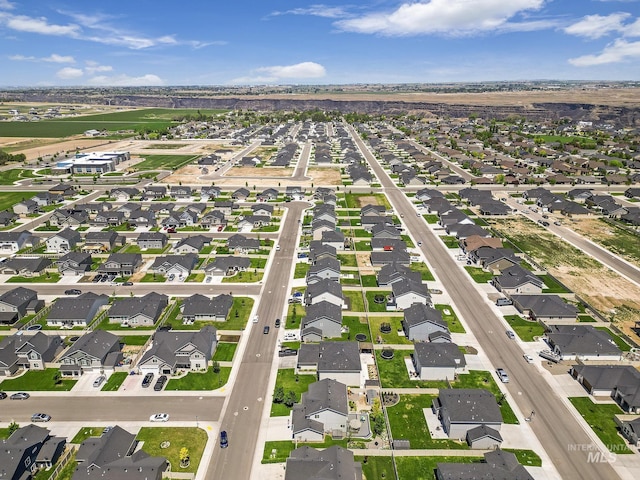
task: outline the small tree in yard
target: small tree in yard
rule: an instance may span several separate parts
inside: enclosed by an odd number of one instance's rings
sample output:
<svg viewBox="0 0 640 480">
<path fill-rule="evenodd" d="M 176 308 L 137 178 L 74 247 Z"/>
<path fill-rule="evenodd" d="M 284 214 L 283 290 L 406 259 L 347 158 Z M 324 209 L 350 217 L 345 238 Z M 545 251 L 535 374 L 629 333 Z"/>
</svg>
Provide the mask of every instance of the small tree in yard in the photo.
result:
<svg viewBox="0 0 640 480">
<path fill-rule="evenodd" d="M 284 390 L 282 386 L 277 386 L 274 391 L 273 399 L 274 403 L 283 403 L 285 397 Z"/>
<path fill-rule="evenodd" d="M 291 408 L 297 400 L 295 392 L 291 390 L 289 390 L 286 394 L 284 398 L 284 403 L 287 407 Z"/>
<path fill-rule="evenodd" d="M 212 365 L 212 369 L 213 373 L 218 374 L 220 371 L 221 370 L 220 365 L 218 361 L 214 361 Z"/>
<path fill-rule="evenodd" d="M 13 421 L 9 424 L 8 429 L 9 436 L 14 433 L 14 432 L 20 428 L 20 425 L 18 424 L 14 421 Z"/>
<path fill-rule="evenodd" d="M 189 464 L 190 456 L 188 448 L 184 447 L 182 447 L 179 453 L 179 457 L 180 459 L 181 465 L 186 466 L 190 465 Z"/>
</svg>

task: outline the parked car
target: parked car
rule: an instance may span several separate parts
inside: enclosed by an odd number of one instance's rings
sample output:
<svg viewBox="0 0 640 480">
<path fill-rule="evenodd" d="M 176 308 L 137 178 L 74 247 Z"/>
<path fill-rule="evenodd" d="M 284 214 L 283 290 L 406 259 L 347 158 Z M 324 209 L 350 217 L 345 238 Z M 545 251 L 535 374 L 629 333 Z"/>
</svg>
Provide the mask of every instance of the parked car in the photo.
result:
<svg viewBox="0 0 640 480">
<path fill-rule="evenodd" d="M 165 413 L 158 413 L 151 415 L 149 421 L 154 422 L 167 422 L 169 418 L 169 414 Z"/>
<path fill-rule="evenodd" d="M 495 370 L 499 378 L 502 382 L 503 383 L 509 383 L 509 377 L 506 371 L 502 368 L 499 368 Z"/>
<path fill-rule="evenodd" d="M 19 392 L 12 394 L 10 397 L 11 400 L 24 400 L 30 398 L 30 394 L 29 394 L 25 392 Z"/>
<path fill-rule="evenodd" d="M 506 334 L 510 339 L 515 339 L 515 335 L 513 331 L 509 330 L 508 331 L 507 329 Z"/>
<path fill-rule="evenodd" d="M 101 281 L 103 275 L 99 274 L 95 276 L 94 276 L 92 280 L 93 283 L 96 283 Z"/>
<path fill-rule="evenodd" d="M 154 377 L 154 374 L 152 373 L 147 373 L 144 377 L 142 383 L 142 387 L 145 388 L 149 387 Z"/>
<path fill-rule="evenodd" d="M 172 330 L 172 326 L 170 325 L 163 325 L 158 328 L 158 331 L 162 331 L 167 332 L 165 331 L 170 331 Z"/>
<path fill-rule="evenodd" d="M 125 283 L 124 281 L 122 285 L 125 286 L 133 286 L 133 282 L 129 281 L 126 281 Z"/>
<path fill-rule="evenodd" d="M 268 334 L 270 330 L 270 327 L 269 326 L 265 326 L 263 329 L 263 334 Z"/>
<path fill-rule="evenodd" d="M 79 289 L 69 289 L 64 291 L 65 295 L 79 295 L 83 292 Z"/>
<path fill-rule="evenodd" d="M 170 274 L 168 278 L 168 281 L 173 281 L 175 278 L 175 274 Z"/>
<path fill-rule="evenodd" d="M 0 400 L 6 399 L 7 398 L 7 394 L 4 392 L 0 391 Z"/>
<path fill-rule="evenodd" d="M 293 356 L 297 355 L 298 351 L 295 349 L 288 348 L 284 348 L 284 349 L 279 350 L 278 354 L 280 357 Z"/>
<path fill-rule="evenodd" d="M 418 247 L 422 246 L 422 242 L 420 241 L 417 242 Z"/>
<path fill-rule="evenodd" d="M 288 301 L 289 304 L 300 304 L 302 303 L 302 299 L 298 297 L 293 297 L 295 298 L 290 298 Z"/>
<path fill-rule="evenodd" d="M 258 315 L 255 315 L 253 319 L 253 323 L 258 323 L 259 319 Z"/>
<path fill-rule="evenodd" d="M 100 387 L 102 383 L 106 380 L 106 376 L 105 375 L 101 375 L 95 379 L 93 383 L 93 387 Z"/>
<path fill-rule="evenodd" d="M 527 363 L 533 363 L 534 361 L 534 357 L 528 354 L 524 354 L 523 357 Z"/>
<path fill-rule="evenodd" d="M 496 300 L 496 306 L 504 306 L 513 305 L 513 301 L 509 298 L 503 297 L 501 297 Z"/>
<path fill-rule="evenodd" d="M 279 328 L 281 324 L 281 321 L 278 317 L 275 321 L 275 327 L 278 328 Z"/>
<path fill-rule="evenodd" d="M 33 422 L 46 422 L 50 421 L 51 417 L 49 415 L 42 413 L 36 413 L 32 415 L 31 420 Z"/>
<path fill-rule="evenodd" d="M 161 375 L 157 380 L 155 384 L 154 385 L 154 391 L 161 391 L 167 381 L 167 376 L 165 375 Z"/>
<path fill-rule="evenodd" d="M 227 432 L 223 430 L 223 431 L 220 432 L 220 447 L 223 448 L 227 448 L 228 446 L 228 437 Z"/>
</svg>

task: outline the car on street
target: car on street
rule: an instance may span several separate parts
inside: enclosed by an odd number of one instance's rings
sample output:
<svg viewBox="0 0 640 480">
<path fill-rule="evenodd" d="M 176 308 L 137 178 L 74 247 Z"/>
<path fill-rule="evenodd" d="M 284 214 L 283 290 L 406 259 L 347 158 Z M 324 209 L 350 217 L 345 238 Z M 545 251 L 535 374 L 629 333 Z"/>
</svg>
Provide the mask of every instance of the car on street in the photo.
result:
<svg viewBox="0 0 640 480">
<path fill-rule="evenodd" d="M 268 334 L 270 330 L 270 327 L 269 326 L 265 326 L 263 329 L 263 334 Z"/>
<path fill-rule="evenodd" d="M 277 245 L 276 246 L 276 251 L 280 251 L 281 248 L 279 244 Z"/>
<path fill-rule="evenodd" d="M 223 430 L 223 431 L 220 432 L 220 447 L 223 448 L 227 448 L 228 446 L 228 437 L 227 432 Z"/>
<path fill-rule="evenodd" d="M 169 418 L 169 414 L 165 413 L 158 413 L 151 415 L 149 419 L 150 422 L 167 422 Z"/>
<path fill-rule="evenodd" d="M 506 334 L 510 339 L 515 339 L 515 335 L 513 331 L 509 330 L 508 331 L 507 329 Z"/>
<path fill-rule="evenodd" d="M 147 373 L 144 377 L 142 383 L 142 387 L 145 388 L 149 387 L 154 377 L 154 374 L 152 373 Z"/>
<path fill-rule="evenodd" d="M 422 246 L 422 242 L 420 241 L 417 242 L 418 247 Z"/>
<path fill-rule="evenodd" d="M 100 280 L 101 283 L 107 282 L 109 278 L 109 276 L 107 275 L 103 275 L 101 279 Z"/>
<path fill-rule="evenodd" d="M 11 400 L 25 400 L 29 398 L 30 396 L 31 395 L 25 392 L 17 392 L 13 394 L 10 397 Z"/>
<path fill-rule="evenodd" d="M 496 374 L 497 374 L 502 383 L 509 383 L 509 377 L 506 371 L 502 368 L 497 368 L 496 370 Z"/>
<path fill-rule="evenodd" d="M 167 376 L 165 375 L 161 375 L 156 381 L 154 385 L 154 391 L 161 391 L 167 381 Z"/>
<path fill-rule="evenodd" d="M 121 285 L 126 286 L 133 286 L 133 282 L 129 281 L 126 281 Z"/>
<path fill-rule="evenodd" d="M 93 387 L 100 387 L 105 380 L 106 380 L 106 376 L 105 375 L 101 375 L 95 379 L 93 383 Z"/>
<path fill-rule="evenodd" d="M 172 325 L 163 325 L 157 328 L 158 331 L 162 331 L 164 332 L 171 331 L 172 329 Z"/>
<path fill-rule="evenodd" d="M 404 218 L 404 214 L 402 212 L 400 215 L 401 218 Z"/>
<path fill-rule="evenodd" d="M 560 226 L 562 225 L 560 221 L 554 221 L 553 223 L 555 224 L 553 225 Z"/>
<path fill-rule="evenodd" d="M 524 354 L 523 357 L 527 363 L 533 363 L 534 361 L 534 357 L 528 354 Z"/>
<path fill-rule="evenodd" d="M 50 421 L 51 417 L 47 414 L 43 413 L 36 413 L 32 415 L 31 420 L 33 422 L 46 422 Z"/>
<path fill-rule="evenodd" d="M 281 321 L 278 317 L 275 321 L 275 327 L 278 328 L 279 328 L 281 324 Z"/>
<path fill-rule="evenodd" d="M 79 295 L 83 292 L 79 289 L 68 289 L 64 291 L 65 295 Z"/>
<path fill-rule="evenodd" d="M 0 400 L 6 399 L 7 398 L 7 394 L 4 392 L 0 391 Z"/>
<path fill-rule="evenodd" d="M 259 319 L 258 315 L 255 315 L 253 319 L 253 323 L 258 323 Z"/>
</svg>

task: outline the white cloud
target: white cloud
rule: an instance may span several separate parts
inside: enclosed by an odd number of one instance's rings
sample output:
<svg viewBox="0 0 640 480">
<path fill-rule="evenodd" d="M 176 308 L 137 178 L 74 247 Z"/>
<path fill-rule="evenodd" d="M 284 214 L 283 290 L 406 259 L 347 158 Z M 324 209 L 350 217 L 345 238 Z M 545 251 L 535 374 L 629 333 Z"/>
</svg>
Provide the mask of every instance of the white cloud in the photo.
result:
<svg viewBox="0 0 640 480">
<path fill-rule="evenodd" d="M 594 55 L 587 55 L 575 58 L 569 60 L 569 63 L 578 67 L 585 67 L 622 62 L 628 60 L 640 59 L 640 41 L 634 42 L 628 42 L 623 39 L 618 39 L 605 47 L 600 54 Z"/>
<path fill-rule="evenodd" d="M 256 69 L 256 72 L 264 74 L 268 77 L 277 79 L 288 78 L 300 79 L 301 78 L 319 78 L 326 75 L 326 69 L 321 65 L 314 62 L 303 62 L 297 64 L 286 66 L 273 66 L 263 67 Z"/>
<path fill-rule="evenodd" d="M 112 71 L 114 67 L 106 65 L 101 65 L 97 62 L 89 60 L 85 62 L 86 65 L 85 70 L 88 75 L 92 75 L 96 73 Z"/>
<path fill-rule="evenodd" d="M 592 39 L 597 39 L 612 32 L 621 32 L 624 28 L 623 23 L 631 14 L 624 12 L 618 12 L 605 16 L 597 15 L 587 15 L 577 22 L 569 26 L 564 29 L 565 33 L 578 36 L 586 37 Z"/>
<path fill-rule="evenodd" d="M 431 0 L 421 2 L 405 3 L 392 12 L 377 12 L 336 22 L 337 27 L 346 31 L 394 36 L 435 34 L 452 35 L 467 35 L 499 29 L 518 30 L 518 23 L 509 23 L 508 20 L 519 14 L 540 9 L 546 0 Z M 530 29 L 534 24 L 527 22 L 523 28 Z"/>
<path fill-rule="evenodd" d="M 285 11 L 276 11 L 271 13 L 270 16 L 277 16 L 290 14 L 293 15 L 300 15 L 317 16 L 327 18 L 343 18 L 348 15 L 346 11 L 343 7 L 336 6 L 334 7 L 321 4 L 316 4 L 305 8 L 297 8 Z"/>
<path fill-rule="evenodd" d="M 624 31 L 624 35 L 630 37 L 636 37 L 640 36 L 640 18 L 637 18 L 636 21 L 626 26 Z"/>
<path fill-rule="evenodd" d="M 7 0 L 0 0 L 0 9 L 5 10 L 10 10 L 15 8 L 15 4 Z"/>
<path fill-rule="evenodd" d="M 42 34 L 47 35 L 76 37 L 80 32 L 80 27 L 74 24 L 64 25 L 58 25 L 49 23 L 47 19 L 43 17 L 39 18 L 35 18 L 23 15 L 11 15 L 5 14 L 0 16 L 0 23 L 4 24 L 9 28 L 17 31 Z"/>
<path fill-rule="evenodd" d="M 137 77 L 133 77 L 123 74 L 119 75 L 113 76 L 97 76 L 90 79 L 87 83 L 92 85 L 107 86 L 152 86 L 163 85 L 164 81 L 159 76 L 152 74 L 148 74 Z"/>
<path fill-rule="evenodd" d="M 59 55 L 54 53 L 47 57 L 42 57 L 40 58 L 32 56 L 16 55 L 9 56 L 9 60 L 20 61 L 46 62 L 53 63 L 75 63 L 74 57 L 70 56 L 65 56 Z"/>
<path fill-rule="evenodd" d="M 56 74 L 56 76 L 61 79 L 73 79 L 83 77 L 84 73 L 82 69 L 70 67 L 66 67 L 59 70 Z"/>
</svg>

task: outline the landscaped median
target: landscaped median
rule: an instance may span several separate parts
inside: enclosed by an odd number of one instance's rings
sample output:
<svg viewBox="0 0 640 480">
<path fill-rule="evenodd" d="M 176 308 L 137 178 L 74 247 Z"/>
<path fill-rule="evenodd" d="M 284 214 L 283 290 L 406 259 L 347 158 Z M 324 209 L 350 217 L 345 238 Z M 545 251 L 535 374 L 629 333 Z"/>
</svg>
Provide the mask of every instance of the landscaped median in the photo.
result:
<svg viewBox="0 0 640 480">
<path fill-rule="evenodd" d="M 171 378 L 167 383 L 165 390 L 170 391 L 209 391 L 217 389 L 225 385 L 228 381 L 232 367 L 222 367 L 218 366 L 219 372 L 215 372 L 216 368 L 210 366 L 206 372 L 190 372 L 179 378 Z"/>
</svg>

